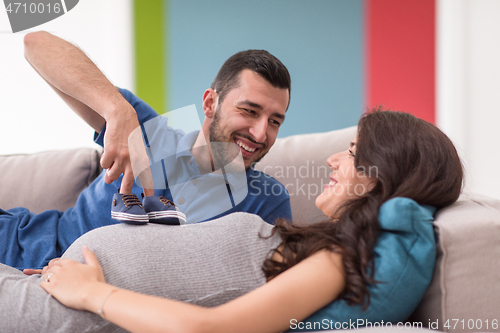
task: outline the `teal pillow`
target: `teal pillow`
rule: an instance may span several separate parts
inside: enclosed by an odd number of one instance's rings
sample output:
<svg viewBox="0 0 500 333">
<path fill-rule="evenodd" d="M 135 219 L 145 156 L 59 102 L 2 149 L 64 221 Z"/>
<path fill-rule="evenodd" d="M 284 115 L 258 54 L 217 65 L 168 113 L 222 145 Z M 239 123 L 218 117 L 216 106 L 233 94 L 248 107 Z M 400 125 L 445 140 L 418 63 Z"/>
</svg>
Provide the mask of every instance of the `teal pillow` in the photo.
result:
<svg viewBox="0 0 500 333">
<path fill-rule="evenodd" d="M 300 323 L 292 320 L 290 324 L 291 331 L 349 328 L 356 328 L 364 326 L 379 327 L 383 320 L 384 328 L 388 322 L 396 324 L 407 319 L 416 308 L 423 296 L 432 278 L 436 255 L 436 247 L 433 229 L 433 215 L 436 209 L 430 206 L 421 206 L 411 199 L 398 197 L 385 202 L 379 210 L 380 234 L 374 249 L 375 280 L 384 282 L 368 286 L 371 297 L 371 301 L 368 309 L 363 312 L 361 306 L 350 306 L 343 300 L 334 301 Z"/>
</svg>

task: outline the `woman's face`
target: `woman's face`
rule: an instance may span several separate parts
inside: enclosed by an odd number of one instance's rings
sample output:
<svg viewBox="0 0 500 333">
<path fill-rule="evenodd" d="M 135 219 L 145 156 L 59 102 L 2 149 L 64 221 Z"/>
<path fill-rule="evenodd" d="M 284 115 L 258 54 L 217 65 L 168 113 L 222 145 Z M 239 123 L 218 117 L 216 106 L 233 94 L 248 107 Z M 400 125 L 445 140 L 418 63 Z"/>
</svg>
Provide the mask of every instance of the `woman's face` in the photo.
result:
<svg viewBox="0 0 500 333">
<path fill-rule="evenodd" d="M 330 176 L 330 180 L 329 184 L 325 185 L 322 193 L 317 198 L 315 202 L 317 207 L 323 211 L 329 217 L 334 218 L 338 218 L 337 210 L 346 201 L 360 196 L 372 189 L 376 181 L 376 177 L 368 177 L 369 172 L 363 168 L 357 169 L 354 162 L 356 151 L 356 138 L 350 145 L 348 150 L 332 155 L 327 159 L 327 163 L 332 169 Z"/>
</svg>

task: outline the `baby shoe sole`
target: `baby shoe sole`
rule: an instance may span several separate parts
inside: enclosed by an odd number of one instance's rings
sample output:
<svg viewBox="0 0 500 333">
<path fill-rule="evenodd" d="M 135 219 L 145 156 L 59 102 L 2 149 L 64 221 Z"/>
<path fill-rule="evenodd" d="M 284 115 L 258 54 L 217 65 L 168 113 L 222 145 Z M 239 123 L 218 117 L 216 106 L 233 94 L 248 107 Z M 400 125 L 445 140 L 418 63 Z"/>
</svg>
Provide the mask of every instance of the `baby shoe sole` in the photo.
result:
<svg viewBox="0 0 500 333">
<path fill-rule="evenodd" d="M 124 223 L 131 224 L 135 224 L 140 225 L 145 224 L 149 222 L 149 216 L 147 215 L 139 215 L 131 214 L 120 212 L 111 212 L 111 217 L 116 220 Z"/>
</svg>

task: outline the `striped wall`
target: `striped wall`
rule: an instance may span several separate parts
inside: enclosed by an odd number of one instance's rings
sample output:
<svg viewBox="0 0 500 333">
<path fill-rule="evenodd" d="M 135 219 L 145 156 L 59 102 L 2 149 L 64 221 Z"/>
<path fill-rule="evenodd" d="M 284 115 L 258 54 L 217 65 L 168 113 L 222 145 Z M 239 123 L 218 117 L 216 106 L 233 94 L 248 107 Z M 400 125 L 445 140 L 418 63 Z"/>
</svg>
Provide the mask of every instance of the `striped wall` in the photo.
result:
<svg viewBox="0 0 500 333">
<path fill-rule="evenodd" d="M 133 9 L 134 11 L 134 23 L 135 67 L 136 76 L 135 89 L 137 95 L 150 104 L 157 112 L 162 113 L 167 111 L 166 104 L 169 94 L 168 79 L 168 59 L 166 49 L 168 45 L 168 41 L 165 37 L 169 28 L 167 24 L 166 16 L 163 9 L 168 3 L 162 0 L 155 0 L 141 1 L 135 0 Z"/>
<path fill-rule="evenodd" d="M 474 191 L 500 198 L 500 180 L 494 174 L 500 163 L 500 154 L 497 149 L 489 149 L 486 143 L 496 145 L 500 142 L 497 126 L 500 122 L 496 97 L 500 89 L 500 63 L 496 59 L 500 59 L 500 20 L 500 0 L 326 0 L 304 1 L 300 0 L 246 1 L 214 0 L 209 3 L 200 0 L 136 1 L 136 6 L 152 7 L 155 14 L 163 10 L 163 83 L 163 92 L 145 86 L 151 86 L 153 79 L 144 74 L 145 81 L 138 79 L 137 90 L 141 96 L 147 92 L 156 94 L 151 100 L 164 100 L 164 109 L 173 109 L 195 103 L 201 118 L 201 97 L 225 59 L 238 51 L 250 48 L 266 48 L 285 63 L 292 74 L 292 98 L 286 121 L 278 136 L 325 131 L 353 125 L 366 108 L 378 105 L 397 110 L 406 111 L 438 125 L 452 138 L 464 160 L 467 172 L 466 186 Z M 145 54 L 147 60 L 148 48 L 135 48 Z M 137 76 L 141 78 L 141 69 L 138 63 Z M 144 60 L 148 64 L 156 61 Z"/>
<path fill-rule="evenodd" d="M 435 0 L 402 1 L 398 0 L 317 0 L 313 2 L 296 0 L 256 0 L 245 2 L 213 0 L 208 7 L 202 0 L 154 0 L 150 1 L 135 1 L 135 24 L 137 93 L 161 112 L 195 104 L 202 119 L 201 97 L 212 81 L 224 60 L 236 52 L 251 48 L 265 48 L 285 62 L 292 75 L 292 99 L 286 121 L 279 136 L 332 130 L 354 125 L 362 112 L 368 107 L 382 105 L 388 108 L 407 111 L 431 122 L 435 122 L 435 46 Z"/>
<path fill-rule="evenodd" d="M 404 110 L 430 122 L 434 123 L 435 119 L 435 0 L 402 1 L 398 0 L 365 0 L 366 22 L 365 37 L 367 73 L 365 85 L 365 98 L 367 106 L 382 105 L 393 110 Z"/>
<path fill-rule="evenodd" d="M 363 8 L 361 0 L 336 1 L 329 0 L 305 1 L 262 0 L 242 1 L 212 0 L 209 5 L 201 0 L 171 0 L 163 1 L 164 19 L 167 23 L 164 39 L 168 67 L 164 70 L 167 88 L 164 95 L 167 109 L 175 109 L 196 103 L 199 115 L 203 119 L 201 104 L 203 92 L 208 88 L 225 60 L 236 52 L 247 49 L 266 49 L 283 61 L 292 74 L 292 87 L 291 102 L 286 121 L 280 132 L 280 136 L 330 130 L 355 125 L 364 107 L 363 94 L 364 71 L 363 48 Z M 136 1 L 136 6 L 154 6 L 148 1 Z M 147 49 L 135 48 L 138 52 L 149 53 Z M 138 82 L 137 92 L 144 91 Z M 139 67 L 137 77 L 141 76 Z"/>
<path fill-rule="evenodd" d="M 496 149 L 500 141 L 500 111 L 497 100 L 500 90 L 500 5 L 498 0 L 253 0 L 246 1 L 214 0 L 208 3 L 197 0 L 84 0 L 64 16 L 37 27 L 32 30 L 46 30 L 75 43 L 82 48 L 114 84 L 135 91 L 160 112 L 194 103 L 201 109 L 201 97 L 225 59 L 235 52 L 249 48 L 268 48 L 290 68 L 293 78 L 292 99 L 286 122 L 280 132 L 280 136 L 331 130 L 353 125 L 363 110 L 370 105 L 381 104 L 396 109 L 407 110 L 420 117 L 434 122 L 450 136 L 458 148 L 467 169 L 466 185 L 472 191 L 500 198 L 500 178 L 496 175 L 500 161 L 500 150 Z M 0 139 L 2 154 L 26 153 L 91 145 L 92 130 L 73 113 L 32 69 L 23 57 L 23 33 L 11 34 L 6 12 L 0 10 L 0 99 L 2 103 Z"/>
</svg>

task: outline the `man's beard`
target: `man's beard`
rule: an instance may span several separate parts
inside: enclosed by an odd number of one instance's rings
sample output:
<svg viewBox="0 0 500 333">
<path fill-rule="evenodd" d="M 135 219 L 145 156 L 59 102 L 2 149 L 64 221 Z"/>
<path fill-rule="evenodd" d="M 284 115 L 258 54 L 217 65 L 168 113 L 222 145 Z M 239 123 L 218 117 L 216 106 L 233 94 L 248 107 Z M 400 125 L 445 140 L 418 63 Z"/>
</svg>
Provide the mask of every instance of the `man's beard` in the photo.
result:
<svg viewBox="0 0 500 333">
<path fill-rule="evenodd" d="M 225 138 L 221 132 L 220 126 L 221 118 L 220 114 L 221 112 L 221 108 L 220 103 L 215 113 L 213 121 L 209 128 L 209 136 L 211 149 L 214 160 L 214 166 L 216 162 L 220 166 L 224 166 L 228 164 L 235 159 L 240 150 L 239 146 L 235 142 L 229 141 L 231 137 Z M 251 164 L 247 166 L 245 164 L 245 170 L 250 169 L 252 165 L 260 161 L 267 153 L 266 152 Z M 255 142 L 246 136 L 242 136 L 253 142 Z"/>
</svg>

